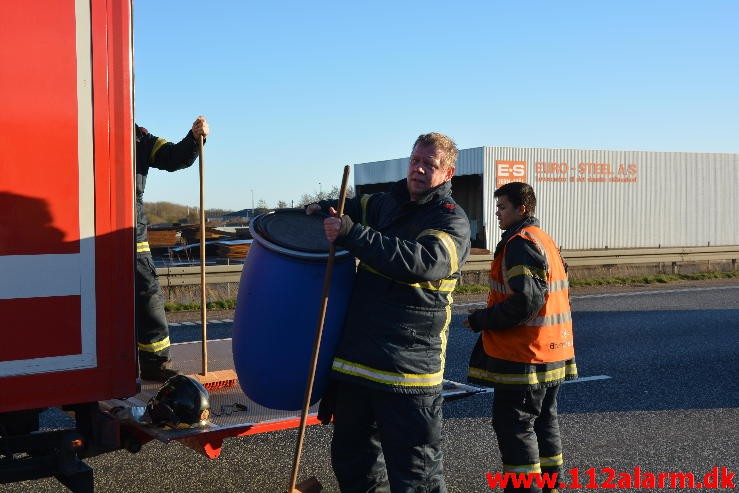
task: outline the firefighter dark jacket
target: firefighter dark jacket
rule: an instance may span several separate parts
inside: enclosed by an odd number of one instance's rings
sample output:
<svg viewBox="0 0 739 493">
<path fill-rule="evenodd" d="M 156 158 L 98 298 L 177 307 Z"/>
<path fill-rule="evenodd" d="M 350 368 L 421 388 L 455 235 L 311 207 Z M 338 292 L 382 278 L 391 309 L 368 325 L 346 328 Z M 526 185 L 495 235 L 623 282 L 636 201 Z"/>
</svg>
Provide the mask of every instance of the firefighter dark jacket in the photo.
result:
<svg viewBox="0 0 739 493">
<path fill-rule="evenodd" d="M 476 311 L 468 318 L 471 328 L 482 333 L 471 355 L 468 376 L 472 383 L 505 388 L 536 388 L 552 386 L 577 377 L 574 352 L 571 314 L 566 266 L 554 241 L 539 226 L 539 221 L 533 216 L 505 232 L 496 249 L 491 267 L 488 308 Z"/>
<path fill-rule="evenodd" d="M 136 231 L 137 251 L 148 250 L 148 245 L 141 244 L 147 241 L 147 222 L 143 205 L 143 199 L 149 168 L 154 168 L 172 172 L 189 167 L 193 164 L 198 154 L 197 143 L 191 131 L 177 144 L 171 143 L 162 138 L 153 135 L 144 128 L 136 125 L 136 206 L 137 222 Z"/>
<path fill-rule="evenodd" d="M 332 377 L 391 392 L 413 394 L 433 394 L 441 391 L 453 291 L 460 277 L 460 270 L 469 255 L 470 241 L 469 223 L 465 213 L 451 197 L 451 183 L 447 182 L 429 191 L 417 201 L 411 202 L 405 179 L 394 184 L 390 192 L 368 195 L 348 200 L 337 244 L 348 251 L 360 261 L 342 336 L 332 366 Z M 324 209 L 330 204 L 322 203 Z"/>
</svg>

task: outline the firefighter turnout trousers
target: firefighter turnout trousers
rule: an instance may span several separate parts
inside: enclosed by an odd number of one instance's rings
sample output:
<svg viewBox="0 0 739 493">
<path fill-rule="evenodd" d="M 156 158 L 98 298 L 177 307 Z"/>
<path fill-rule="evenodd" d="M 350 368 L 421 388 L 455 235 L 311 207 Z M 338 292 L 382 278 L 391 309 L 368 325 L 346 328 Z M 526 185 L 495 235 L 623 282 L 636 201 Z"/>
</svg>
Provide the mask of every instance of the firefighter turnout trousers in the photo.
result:
<svg viewBox="0 0 739 493">
<path fill-rule="evenodd" d="M 339 380 L 334 411 L 334 428 L 331 449 L 332 465 L 342 493 L 443 493 L 447 492 L 443 476 L 443 455 L 441 446 L 442 410 L 443 398 L 440 393 L 428 395 L 411 395 L 387 392 Z"/>
<path fill-rule="evenodd" d="M 557 396 L 560 384 L 549 387 L 522 390 L 496 387 L 493 400 L 493 426 L 496 433 L 502 460 L 504 473 L 561 473 L 562 461 L 562 449 L 557 412 Z M 509 486 L 505 488 L 505 492 L 541 492 L 534 481 L 531 488 L 516 488 Z"/>
<path fill-rule="evenodd" d="M 137 243 L 135 284 L 136 292 L 135 300 L 136 320 L 139 360 L 141 368 L 157 368 L 170 359 L 169 349 L 170 345 L 169 333 L 164 306 L 164 297 L 162 293 L 151 254 L 148 250 L 148 242 Z"/>
</svg>

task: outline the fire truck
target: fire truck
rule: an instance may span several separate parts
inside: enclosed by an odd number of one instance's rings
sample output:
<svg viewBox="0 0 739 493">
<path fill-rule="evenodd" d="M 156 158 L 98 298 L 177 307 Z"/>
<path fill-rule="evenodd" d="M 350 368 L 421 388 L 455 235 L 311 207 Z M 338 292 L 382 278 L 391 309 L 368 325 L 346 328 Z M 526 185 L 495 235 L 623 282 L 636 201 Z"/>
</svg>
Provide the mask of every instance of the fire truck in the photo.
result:
<svg viewBox="0 0 739 493">
<path fill-rule="evenodd" d="M 93 472 L 83 459 L 124 448 L 135 454 L 148 441 L 179 442 L 211 458 L 218 458 L 224 438 L 298 427 L 301 418 L 294 412 L 269 410 L 249 400 L 238 385 L 210 392 L 211 419 L 207 426 L 185 429 L 164 429 L 141 418 L 159 385 L 138 380 L 134 315 L 134 126 L 132 8 L 130 0 L 31 0 L 4 3 L 0 45 L 2 110 L 0 114 L 0 310 L 4 316 L 0 349 L 0 484 L 54 476 L 73 492 L 90 492 L 94 490 Z M 198 344 L 174 344 L 171 355 L 182 373 L 197 373 L 199 348 Z M 209 366 L 214 370 L 234 368 L 229 340 L 220 340 L 210 344 Z M 71 425 L 52 429 L 44 425 L 43 413 L 49 409 L 66 413 Z M 444 391 L 447 396 L 471 395 L 474 389 L 456 384 Z M 314 415 L 309 415 L 308 424 L 318 423 Z"/>
</svg>

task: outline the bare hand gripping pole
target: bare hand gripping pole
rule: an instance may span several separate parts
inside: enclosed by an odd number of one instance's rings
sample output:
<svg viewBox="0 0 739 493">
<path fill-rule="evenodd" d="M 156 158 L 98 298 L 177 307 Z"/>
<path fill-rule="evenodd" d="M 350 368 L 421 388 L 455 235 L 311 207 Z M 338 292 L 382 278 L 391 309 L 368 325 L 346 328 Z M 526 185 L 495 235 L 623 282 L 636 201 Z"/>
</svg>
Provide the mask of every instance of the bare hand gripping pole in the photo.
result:
<svg viewBox="0 0 739 493">
<path fill-rule="evenodd" d="M 311 364 L 308 381 L 306 387 L 297 443 L 295 451 L 292 471 L 288 493 L 294 493 L 302 491 L 295 489 L 300 463 L 300 459 L 305 433 L 307 418 L 309 411 L 312 392 L 318 360 L 320 346 L 326 313 L 336 249 L 334 243 L 330 243 L 329 252 L 323 285 L 321 304 L 315 334 Z M 338 217 L 342 216 L 347 192 L 347 184 L 350 170 L 350 166 L 346 165 L 344 169 L 338 204 Z"/>
</svg>

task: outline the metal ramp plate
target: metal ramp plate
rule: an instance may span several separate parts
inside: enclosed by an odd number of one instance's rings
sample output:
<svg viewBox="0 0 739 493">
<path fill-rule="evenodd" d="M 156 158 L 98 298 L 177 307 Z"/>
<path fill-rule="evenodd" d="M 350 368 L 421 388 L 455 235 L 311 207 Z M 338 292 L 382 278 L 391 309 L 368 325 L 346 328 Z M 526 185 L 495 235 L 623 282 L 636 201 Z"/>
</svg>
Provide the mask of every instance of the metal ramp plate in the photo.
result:
<svg viewBox="0 0 739 493">
<path fill-rule="evenodd" d="M 299 427 L 301 410 L 289 411 L 266 408 L 249 399 L 245 394 L 239 384 L 210 391 L 211 416 L 208 424 L 204 427 L 180 429 L 163 428 L 148 423 L 143 415 L 147 403 L 157 392 L 162 384 L 157 382 L 140 381 L 141 390 L 137 395 L 124 399 L 113 399 L 99 403 L 102 409 L 120 418 L 124 427 L 128 427 L 142 444 L 154 439 L 164 442 L 178 441 L 212 458 L 218 457 L 222 443 L 226 438 Z M 202 351 L 201 342 L 172 344 L 170 351 L 176 369 L 186 375 L 198 374 L 202 369 L 201 358 Z M 231 339 L 208 340 L 208 370 L 213 371 L 233 369 Z M 486 391 L 481 388 L 446 380 L 443 385 L 443 394 L 448 401 Z M 310 408 L 307 425 L 319 424 L 316 418 L 318 403 Z"/>
</svg>

